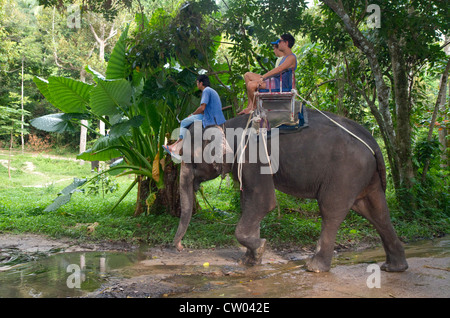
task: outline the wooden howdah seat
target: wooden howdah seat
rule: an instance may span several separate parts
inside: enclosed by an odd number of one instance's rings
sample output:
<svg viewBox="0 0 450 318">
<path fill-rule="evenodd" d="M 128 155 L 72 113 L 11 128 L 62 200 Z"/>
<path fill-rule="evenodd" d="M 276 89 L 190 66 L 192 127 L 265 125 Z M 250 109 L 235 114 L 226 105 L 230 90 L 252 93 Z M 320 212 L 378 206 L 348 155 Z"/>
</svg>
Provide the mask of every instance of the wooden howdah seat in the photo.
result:
<svg viewBox="0 0 450 318">
<path fill-rule="evenodd" d="M 283 74 L 280 74 L 268 79 L 268 87 L 265 89 L 259 89 L 255 94 L 255 98 L 256 108 L 253 116 L 254 116 L 253 128 L 259 131 L 259 128 L 267 128 L 268 131 L 272 128 L 287 129 L 295 129 L 304 125 L 304 111 L 301 103 L 296 98 L 297 92 L 295 88 L 295 73 L 293 69 L 289 69 L 284 72 L 289 72 L 288 81 L 283 82 Z"/>
</svg>

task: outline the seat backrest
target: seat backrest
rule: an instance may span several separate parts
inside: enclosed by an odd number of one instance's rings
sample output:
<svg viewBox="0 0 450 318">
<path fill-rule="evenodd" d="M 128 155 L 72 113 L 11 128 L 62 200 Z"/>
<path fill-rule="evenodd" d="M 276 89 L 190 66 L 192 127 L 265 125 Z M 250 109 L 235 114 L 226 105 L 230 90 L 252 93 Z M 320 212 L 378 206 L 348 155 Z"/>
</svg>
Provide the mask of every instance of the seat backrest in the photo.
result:
<svg viewBox="0 0 450 318">
<path fill-rule="evenodd" d="M 265 89 L 260 89 L 259 92 L 262 93 L 274 93 L 291 92 L 292 89 L 295 89 L 295 71 L 292 67 L 283 72 L 272 77 L 268 79 L 268 87 Z"/>
<path fill-rule="evenodd" d="M 293 82 L 295 86 L 295 82 L 293 77 L 295 76 L 295 72 L 293 72 L 293 69 L 288 69 L 280 74 L 280 82 L 282 82 L 281 87 L 284 89 L 292 89 L 293 87 Z"/>
</svg>

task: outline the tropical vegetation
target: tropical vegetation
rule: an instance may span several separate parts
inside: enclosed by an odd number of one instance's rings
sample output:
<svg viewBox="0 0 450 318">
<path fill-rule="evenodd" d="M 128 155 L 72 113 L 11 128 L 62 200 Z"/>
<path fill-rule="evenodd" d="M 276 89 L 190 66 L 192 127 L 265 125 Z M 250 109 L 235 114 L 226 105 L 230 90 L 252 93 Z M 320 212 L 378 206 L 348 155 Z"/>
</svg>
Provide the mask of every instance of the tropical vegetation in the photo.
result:
<svg viewBox="0 0 450 318">
<path fill-rule="evenodd" d="M 248 71 L 262 73 L 272 68 L 276 59 L 269 43 L 288 31 L 296 37 L 294 52 L 297 56 L 296 87 L 300 95 L 314 107 L 347 116 L 363 125 L 376 136 L 385 153 L 388 175 L 388 197 L 393 217 L 398 223 L 425 224 L 440 234 L 448 232 L 449 220 L 449 120 L 448 74 L 450 67 L 449 15 L 445 2 L 424 0 L 363 2 L 354 0 L 291 1 L 287 0 L 265 1 L 222 0 L 108 1 L 0 0 L 0 141 L 5 149 L 42 144 L 47 137 L 55 149 L 67 147 L 80 149 L 77 159 L 108 164 L 98 171 L 102 175 L 118 175 L 128 182 L 107 212 L 113 214 L 118 205 L 132 193 L 136 195 L 133 215 L 152 214 L 165 211 L 174 216 L 180 215 L 177 178 L 179 167 L 163 152 L 162 145 L 170 140 L 181 119 L 198 107 L 199 95 L 194 86 L 197 74 L 208 74 L 222 99 L 226 117 L 233 117 L 247 102 L 242 74 Z M 41 209 L 53 214 L 78 190 L 98 181 L 99 175 L 84 176 L 65 188 L 54 202 Z"/>
</svg>

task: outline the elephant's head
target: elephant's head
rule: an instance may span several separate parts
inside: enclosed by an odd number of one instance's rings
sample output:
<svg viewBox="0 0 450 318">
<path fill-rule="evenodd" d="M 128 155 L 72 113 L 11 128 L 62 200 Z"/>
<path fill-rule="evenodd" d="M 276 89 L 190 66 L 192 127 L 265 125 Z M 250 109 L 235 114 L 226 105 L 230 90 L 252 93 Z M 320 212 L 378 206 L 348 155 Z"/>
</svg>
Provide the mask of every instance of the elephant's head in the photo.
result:
<svg viewBox="0 0 450 318">
<path fill-rule="evenodd" d="M 181 241 L 185 234 L 191 218 L 193 209 L 195 192 L 199 189 L 201 182 L 213 179 L 220 175 L 224 176 L 227 173 L 231 171 L 232 163 L 226 161 L 226 156 L 231 150 L 228 145 L 223 130 L 219 127 L 215 126 L 204 130 L 202 128 L 198 129 L 198 124 L 196 121 L 191 127 L 183 142 L 183 149 L 180 176 L 180 191 L 181 211 L 180 220 L 177 232 L 174 239 L 174 244 L 180 252 L 183 248 Z M 199 134 L 202 136 L 199 141 Z"/>
</svg>

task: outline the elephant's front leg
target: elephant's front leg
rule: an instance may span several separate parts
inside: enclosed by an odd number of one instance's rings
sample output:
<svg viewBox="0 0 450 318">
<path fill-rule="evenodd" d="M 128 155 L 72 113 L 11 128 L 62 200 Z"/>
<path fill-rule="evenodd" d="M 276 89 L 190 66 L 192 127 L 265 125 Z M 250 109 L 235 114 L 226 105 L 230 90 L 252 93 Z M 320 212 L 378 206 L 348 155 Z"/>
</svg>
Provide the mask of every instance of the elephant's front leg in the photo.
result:
<svg viewBox="0 0 450 318">
<path fill-rule="evenodd" d="M 260 238 L 259 229 L 256 231 L 247 227 L 242 221 L 242 218 L 236 229 L 235 234 L 238 240 L 243 246 L 247 247 L 247 251 L 240 261 L 242 264 L 250 266 L 257 265 L 261 264 L 262 259 L 265 249 L 266 240 Z"/>
<path fill-rule="evenodd" d="M 237 225 L 235 233 L 237 239 L 243 246 L 247 247 L 247 251 L 241 261 L 244 265 L 255 265 L 260 264 L 265 250 L 266 240 L 260 237 L 260 222 L 266 215 L 270 211 L 276 207 L 275 193 L 271 175 L 265 175 L 253 174 L 249 182 L 244 182 L 244 186 L 241 195 L 241 203 L 242 215 L 240 220 Z"/>
</svg>

